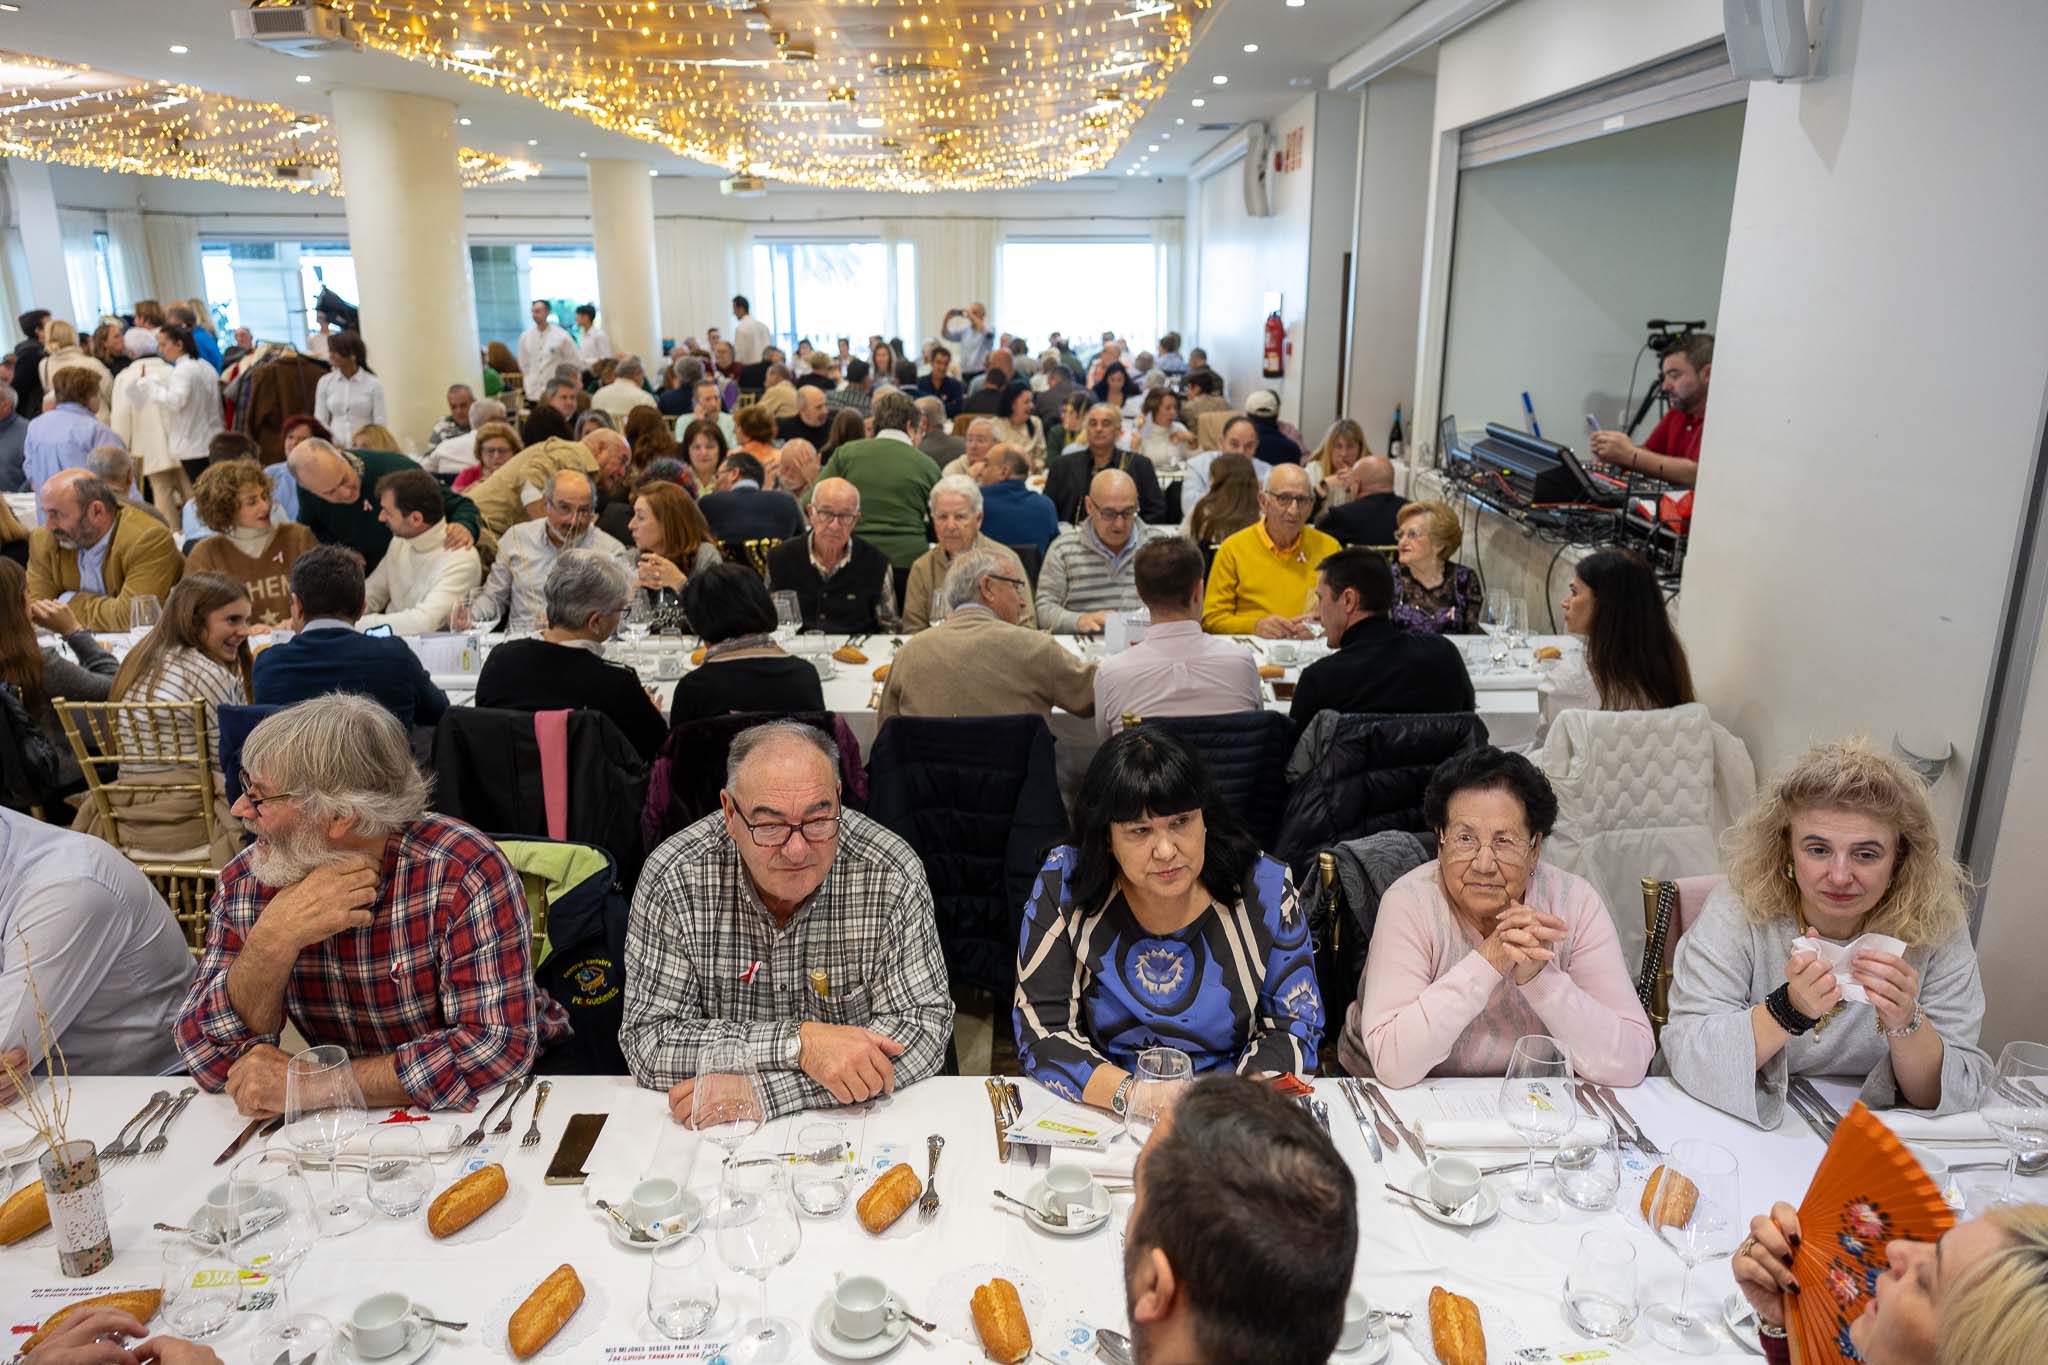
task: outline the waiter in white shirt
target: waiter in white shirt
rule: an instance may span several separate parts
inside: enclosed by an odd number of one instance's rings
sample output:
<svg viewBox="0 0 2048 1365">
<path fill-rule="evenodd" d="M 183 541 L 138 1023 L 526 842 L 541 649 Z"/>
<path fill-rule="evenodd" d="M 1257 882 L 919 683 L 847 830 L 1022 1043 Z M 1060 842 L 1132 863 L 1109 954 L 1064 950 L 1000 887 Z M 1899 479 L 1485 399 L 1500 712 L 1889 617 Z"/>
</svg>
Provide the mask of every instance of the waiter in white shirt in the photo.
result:
<svg viewBox="0 0 2048 1365">
<path fill-rule="evenodd" d="M 576 346 L 584 369 L 592 369 L 601 360 L 613 358 L 615 353 L 608 335 L 596 327 L 597 311 L 593 304 L 585 304 L 577 307 L 575 311 L 578 329 L 581 335 Z"/>
<path fill-rule="evenodd" d="M 550 321 L 550 304 L 545 299 L 534 299 L 530 307 L 534 325 L 520 335 L 518 350 L 523 389 L 530 403 L 540 401 L 558 366 L 565 364 L 581 368 L 583 363 L 575 341 L 566 330 Z"/>
<path fill-rule="evenodd" d="M 736 363 L 743 366 L 759 363 L 772 340 L 769 330 L 760 320 L 752 316 L 749 302 L 746 297 L 735 295 L 731 302 L 734 315 L 737 320 L 732 343 Z"/>
<path fill-rule="evenodd" d="M 364 426 L 388 424 L 387 402 L 381 381 L 368 369 L 366 348 L 358 333 L 343 331 L 330 337 L 329 357 L 334 367 L 320 378 L 315 388 L 314 417 L 328 428 L 334 445 L 345 449 L 353 445 L 355 432 Z"/>
</svg>

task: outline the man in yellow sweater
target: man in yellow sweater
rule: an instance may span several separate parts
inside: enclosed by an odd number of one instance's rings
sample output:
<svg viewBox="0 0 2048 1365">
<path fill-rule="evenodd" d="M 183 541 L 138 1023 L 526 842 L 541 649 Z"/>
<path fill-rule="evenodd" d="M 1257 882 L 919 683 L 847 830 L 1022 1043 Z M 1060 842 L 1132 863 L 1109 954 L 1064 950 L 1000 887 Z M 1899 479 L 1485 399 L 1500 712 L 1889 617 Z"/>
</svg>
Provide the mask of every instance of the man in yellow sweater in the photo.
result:
<svg viewBox="0 0 2048 1365">
<path fill-rule="evenodd" d="M 1305 524 L 1314 500 L 1309 478 L 1300 464 L 1275 465 L 1259 498 L 1263 519 L 1225 539 L 1218 550 L 1207 582 L 1202 621 L 1204 631 L 1216 634 L 1250 634 L 1277 639 L 1307 639 L 1311 634 L 1303 618 L 1308 612 L 1320 562 L 1341 547 L 1334 538 Z"/>
</svg>

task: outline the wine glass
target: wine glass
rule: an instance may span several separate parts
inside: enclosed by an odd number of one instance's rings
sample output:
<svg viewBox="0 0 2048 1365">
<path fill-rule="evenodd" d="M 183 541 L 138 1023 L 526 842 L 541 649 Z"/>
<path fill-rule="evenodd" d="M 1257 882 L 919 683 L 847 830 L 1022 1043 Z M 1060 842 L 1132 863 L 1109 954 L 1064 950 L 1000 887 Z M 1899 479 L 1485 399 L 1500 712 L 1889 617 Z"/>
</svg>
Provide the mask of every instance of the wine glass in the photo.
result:
<svg viewBox="0 0 2048 1365">
<path fill-rule="evenodd" d="M 734 1354 L 741 1361 L 776 1362 L 793 1359 L 799 1329 L 794 1322 L 770 1315 L 766 1280 L 773 1270 L 793 1259 L 801 1245 L 801 1226 L 791 1194 L 787 1172 L 777 1163 L 728 1166 L 719 1194 L 719 1215 L 715 1235 L 720 1254 L 728 1268 L 756 1277 L 762 1284 L 762 1314 L 739 1325 Z"/>
<path fill-rule="evenodd" d="M 1508 597 L 1501 621 L 1501 631 L 1511 655 L 1526 646 L 1528 634 L 1528 611 L 1526 599 L 1519 597 Z"/>
<path fill-rule="evenodd" d="M 620 618 L 620 630 L 625 639 L 630 643 L 636 644 L 647 637 L 654 623 L 654 609 L 645 593 L 636 588 L 630 594 Z"/>
<path fill-rule="evenodd" d="M 744 1043 L 736 1039 L 717 1039 L 705 1047 L 693 1089 L 690 1126 L 706 1139 L 723 1148 L 727 1165 L 742 1144 L 766 1122 L 766 1105 L 757 1070 Z"/>
<path fill-rule="evenodd" d="M 1687 1302 L 1694 1269 L 1705 1261 L 1731 1255 L 1745 1228 L 1738 1166 L 1734 1155 L 1717 1143 L 1684 1138 L 1672 1144 L 1648 1217 L 1658 1234 L 1677 1253 L 1686 1268 L 1677 1302 L 1652 1305 L 1643 1315 L 1653 1339 L 1684 1354 L 1707 1355 L 1719 1350 L 1718 1311 L 1693 1309 Z"/>
<path fill-rule="evenodd" d="M 320 1239 L 321 1219 L 296 1158 L 286 1152 L 268 1151 L 244 1158 L 232 1169 L 229 1184 L 230 1226 L 239 1230 L 224 1243 L 229 1256 L 245 1271 L 270 1278 L 277 1292 L 275 1321 L 255 1340 L 251 1356 L 258 1362 L 273 1361 L 282 1355 L 297 1362 L 326 1349 L 334 1339 L 333 1325 L 317 1314 L 292 1314 L 288 1293 L 289 1274 Z"/>
<path fill-rule="evenodd" d="M 139 594 L 130 599 L 130 630 L 137 641 L 160 622 L 162 613 L 162 602 L 156 595 Z"/>
<path fill-rule="evenodd" d="M 1507 656 L 1502 637 L 1506 625 L 1511 595 L 1504 589 L 1487 589 L 1480 625 L 1482 630 L 1491 642 L 1490 661 L 1496 669 L 1505 662 Z"/>
<path fill-rule="evenodd" d="M 367 1127 L 365 1103 L 346 1050 L 336 1044 L 305 1049 L 289 1060 L 286 1077 L 283 1137 L 300 1155 L 325 1155 L 330 1170 L 330 1197 L 324 1209 L 326 1235 L 342 1235 L 365 1225 L 368 1212 L 344 1196 L 339 1183 L 339 1156 L 344 1145 Z"/>
<path fill-rule="evenodd" d="M 1547 1035 L 1528 1035 L 1517 1040 L 1497 1099 L 1500 1116 L 1529 1144 L 1529 1159 L 1521 1189 L 1501 1206 L 1510 1217 L 1535 1224 L 1558 1220 L 1561 1211 L 1556 1191 L 1536 1181 L 1536 1148 L 1557 1143 L 1572 1129 L 1576 1114 L 1570 1092 L 1575 1076 L 1563 1045 Z"/>
<path fill-rule="evenodd" d="M 776 591 L 772 596 L 776 609 L 778 623 L 775 632 L 776 639 L 785 641 L 794 637 L 802 629 L 803 621 L 799 597 L 794 591 Z"/>
<path fill-rule="evenodd" d="M 1171 1047 L 1159 1046 L 1143 1050 L 1138 1056 L 1126 1110 L 1126 1134 L 1140 1144 L 1146 1142 L 1192 1081 L 1192 1060 L 1187 1054 Z"/>
<path fill-rule="evenodd" d="M 423 1139 L 415 1126 L 406 1124 L 381 1129 L 371 1135 L 366 1183 L 369 1200 L 380 1212 L 391 1218 L 409 1217 L 420 1208 L 432 1186 L 434 1173 L 428 1162 Z"/>
<path fill-rule="evenodd" d="M 1979 1100 L 1979 1113 L 2009 1150 L 2006 1178 L 1991 1207 L 2024 1203 L 2015 1190 L 2019 1159 L 2048 1150 L 2048 1065 L 2048 1047 L 2036 1042 L 2017 1041 L 2007 1044 L 2000 1053 L 1994 1074 Z"/>
</svg>

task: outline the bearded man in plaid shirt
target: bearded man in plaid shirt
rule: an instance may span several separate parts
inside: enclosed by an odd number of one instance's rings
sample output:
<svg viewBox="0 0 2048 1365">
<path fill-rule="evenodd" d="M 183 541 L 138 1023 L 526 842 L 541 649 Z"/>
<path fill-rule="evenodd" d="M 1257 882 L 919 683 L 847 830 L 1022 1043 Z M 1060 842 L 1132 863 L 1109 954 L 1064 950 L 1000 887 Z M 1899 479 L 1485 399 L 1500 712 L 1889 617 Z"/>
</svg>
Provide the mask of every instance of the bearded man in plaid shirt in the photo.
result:
<svg viewBox="0 0 2048 1365">
<path fill-rule="evenodd" d="M 639 1084 L 667 1091 L 674 1118 L 689 1123 L 696 1078 L 714 1049 L 729 1042 L 744 1048 L 758 1069 L 769 1116 L 869 1099 L 937 1073 L 943 1062 L 954 1016 L 928 882 L 915 852 L 885 827 L 841 806 L 837 749 L 830 737 L 802 723 L 768 722 L 740 733 L 731 747 L 721 809 L 672 836 L 647 860 L 629 919 L 622 1049 Z"/>
<path fill-rule="evenodd" d="M 313 1045 L 343 1045 L 369 1108 L 471 1109 L 482 1091 L 529 1072 L 544 1046 L 569 1033 L 566 1012 L 533 985 L 528 911 L 520 878 L 497 845 L 473 828 L 427 811 L 428 783 L 412 760 L 404 728 L 380 703 L 340 692 L 297 703 L 262 721 L 243 747 L 243 794 L 233 809 L 257 840 L 221 870 L 200 965 L 176 1026 L 177 1045 L 197 1084 L 210 1091 L 226 1089 L 246 1116 L 277 1115 L 284 1108 L 287 1056 L 277 1045 L 287 1017 Z"/>
</svg>

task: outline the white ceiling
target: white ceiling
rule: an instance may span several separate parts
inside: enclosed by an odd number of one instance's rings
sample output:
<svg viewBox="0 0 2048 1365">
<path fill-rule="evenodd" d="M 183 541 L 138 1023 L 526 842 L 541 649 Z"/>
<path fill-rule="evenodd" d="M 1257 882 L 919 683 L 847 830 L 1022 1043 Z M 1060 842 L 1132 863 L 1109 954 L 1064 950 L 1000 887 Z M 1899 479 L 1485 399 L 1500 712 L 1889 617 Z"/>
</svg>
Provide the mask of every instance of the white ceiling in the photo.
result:
<svg viewBox="0 0 2048 1365">
<path fill-rule="evenodd" d="M 450 100 L 470 123 L 458 134 L 466 146 L 541 163 L 544 177 L 579 177 L 578 154 L 645 159 L 663 174 L 714 176 L 726 173 L 629 136 L 604 131 L 572 113 L 553 111 L 516 95 L 498 92 L 455 74 L 370 49 L 303 61 L 236 43 L 230 35 L 230 15 L 240 0 L 16 0 L 18 12 L 0 12 L 0 47 L 327 113 L 329 90 L 362 85 L 434 95 Z M 1178 176 L 1228 132 L 1199 130 L 1204 122 L 1234 127 L 1252 118 L 1270 118 L 1323 86 L 1328 67 L 1398 17 L 1415 0 L 1310 0 L 1296 8 L 1281 0 L 1215 0 L 1211 12 L 1197 19 L 1199 39 L 1187 62 L 1104 173 L 1120 177 L 1132 167 L 1144 176 Z"/>
</svg>

